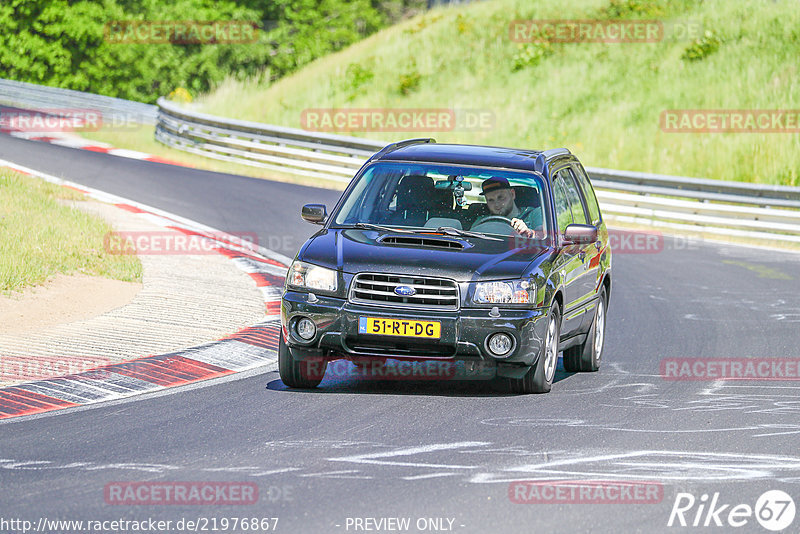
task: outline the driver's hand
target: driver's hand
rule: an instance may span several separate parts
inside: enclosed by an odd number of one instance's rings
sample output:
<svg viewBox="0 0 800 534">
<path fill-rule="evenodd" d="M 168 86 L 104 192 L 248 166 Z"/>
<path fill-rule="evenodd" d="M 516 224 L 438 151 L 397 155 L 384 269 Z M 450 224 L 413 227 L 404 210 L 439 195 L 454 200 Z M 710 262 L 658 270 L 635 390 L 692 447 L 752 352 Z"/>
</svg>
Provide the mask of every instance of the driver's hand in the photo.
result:
<svg viewBox="0 0 800 534">
<path fill-rule="evenodd" d="M 531 238 L 535 237 L 535 231 L 528 228 L 524 221 L 517 218 L 511 219 L 511 225 L 514 230 L 519 234 L 524 237 Z"/>
</svg>

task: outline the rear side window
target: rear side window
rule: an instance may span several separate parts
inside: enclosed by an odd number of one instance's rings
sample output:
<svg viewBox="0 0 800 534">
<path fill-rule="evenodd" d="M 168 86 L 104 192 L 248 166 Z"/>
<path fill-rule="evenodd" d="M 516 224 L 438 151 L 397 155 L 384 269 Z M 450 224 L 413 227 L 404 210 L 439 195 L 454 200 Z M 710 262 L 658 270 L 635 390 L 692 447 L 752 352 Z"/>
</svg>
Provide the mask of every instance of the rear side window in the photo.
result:
<svg viewBox="0 0 800 534">
<path fill-rule="evenodd" d="M 558 172 L 559 180 L 563 186 L 571 206 L 572 216 L 573 222 L 577 224 L 586 224 L 587 220 L 580 194 L 569 170 L 566 168 Z"/>
<path fill-rule="evenodd" d="M 580 165 L 573 165 L 573 172 L 577 178 L 585 198 L 592 224 L 597 225 L 600 221 L 600 212 L 595 193 L 591 184 L 583 169 Z"/>
</svg>

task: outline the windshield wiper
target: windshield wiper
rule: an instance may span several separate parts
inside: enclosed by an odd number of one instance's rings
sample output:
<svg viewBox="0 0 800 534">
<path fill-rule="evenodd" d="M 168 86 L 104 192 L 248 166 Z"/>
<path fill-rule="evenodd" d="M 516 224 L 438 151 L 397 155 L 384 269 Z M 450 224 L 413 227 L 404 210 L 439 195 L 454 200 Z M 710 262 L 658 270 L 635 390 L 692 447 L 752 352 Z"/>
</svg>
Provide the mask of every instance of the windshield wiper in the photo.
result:
<svg viewBox="0 0 800 534">
<path fill-rule="evenodd" d="M 502 241 L 502 239 L 488 236 L 488 235 L 478 232 L 467 231 L 458 229 L 454 227 L 442 226 L 437 229 L 437 232 L 441 232 L 447 235 L 456 236 L 462 236 L 480 238 L 490 240 Z"/>
<path fill-rule="evenodd" d="M 390 227 L 369 223 L 358 222 L 352 225 L 356 228 L 374 230 L 395 232 L 402 233 L 407 233 L 414 234 L 419 232 L 414 231 Z"/>
<path fill-rule="evenodd" d="M 499 241 L 503 239 L 488 236 L 484 233 L 461 230 L 454 227 L 446 226 L 439 227 L 435 231 L 431 228 L 422 228 L 414 230 L 403 229 L 362 222 L 353 223 L 353 227 L 363 229 L 412 234 L 417 234 L 429 232 L 437 232 L 452 236 L 471 237 Z"/>
</svg>

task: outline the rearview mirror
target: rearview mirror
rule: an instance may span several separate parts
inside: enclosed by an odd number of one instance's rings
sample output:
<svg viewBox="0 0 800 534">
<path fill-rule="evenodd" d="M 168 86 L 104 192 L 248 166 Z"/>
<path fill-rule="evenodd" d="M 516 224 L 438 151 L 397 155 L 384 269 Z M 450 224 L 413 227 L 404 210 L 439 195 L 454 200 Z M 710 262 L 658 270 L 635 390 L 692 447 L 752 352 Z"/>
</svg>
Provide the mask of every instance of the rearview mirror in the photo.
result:
<svg viewBox="0 0 800 534">
<path fill-rule="evenodd" d="M 595 226 L 583 224 L 569 224 L 566 228 L 563 235 L 565 241 L 563 244 L 567 245 L 572 244 L 588 244 L 597 241 L 598 237 L 598 230 Z"/>
<path fill-rule="evenodd" d="M 301 216 L 305 221 L 317 224 L 323 224 L 327 216 L 327 210 L 325 204 L 307 204 L 302 207 Z"/>
<path fill-rule="evenodd" d="M 435 183 L 435 189 L 454 190 L 459 184 L 463 189 L 465 191 L 472 191 L 472 183 L 467 181 L 461 181 L 464 179 L 461 177 L 457 177 L 462 179 L 457 181 L 456 177 L 451 177 L 447 180 L 437 180 Z"/>
</svg>

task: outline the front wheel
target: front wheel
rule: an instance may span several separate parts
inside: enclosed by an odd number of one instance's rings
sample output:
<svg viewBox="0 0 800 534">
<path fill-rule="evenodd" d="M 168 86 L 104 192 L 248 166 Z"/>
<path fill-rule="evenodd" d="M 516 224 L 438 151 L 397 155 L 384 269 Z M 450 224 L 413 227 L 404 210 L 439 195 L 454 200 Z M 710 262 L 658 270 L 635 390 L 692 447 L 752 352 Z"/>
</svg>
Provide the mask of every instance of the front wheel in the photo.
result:
<svg viewBox="0 0 800 534">
<path fill-rule="evenodd" d="M 558 303 L 554 301 L 548 315 L 548 323 L 545 344 L 536 366 L 531 368 L 522 378 L 514 379 L 509 379 L 510 390 L 515 393 L 546 393 L 550 391 L 554 377 L 558 359 L 558 348 L 561 324 L 560 309 Z"/>
<path fill-rule="evenodd" d="M 563 362 L 565 370 L 571 372 L 593 372 L 599 369 L 604 346 L 607 300 L 605 287 L 603 287 L 600 292 L 592 325 L 585 341 L 581 344 L 565 350 L 564 355 Z"/>
<path fill-rule="evenodd" d="M 314 388 L 319 385 L 323 378 L 327 368 L 327 360 L 320 358 L 305 360 L 298 360 L 294 358 L 289 348 L 285 343 L 282 333 L 279 333 L 278 367 L 281 379 L 286 386 L 293 388 Z"/>
</svg>

